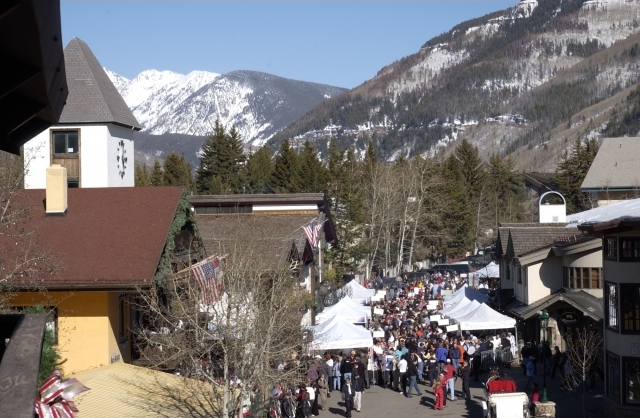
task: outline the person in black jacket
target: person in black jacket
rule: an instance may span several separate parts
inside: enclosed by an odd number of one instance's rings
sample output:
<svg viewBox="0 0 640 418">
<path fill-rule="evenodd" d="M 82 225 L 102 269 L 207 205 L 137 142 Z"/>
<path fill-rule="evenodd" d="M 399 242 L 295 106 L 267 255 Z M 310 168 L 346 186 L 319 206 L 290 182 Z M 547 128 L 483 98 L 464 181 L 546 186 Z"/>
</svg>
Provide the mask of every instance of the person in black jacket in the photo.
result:
<svg viewBox="0 0 640 418">
<path fill-rule="evenodd" d="M 458 375 L 462 380 L 462 391 L 467 402 L 471 401 L 470 390 L 470 377 L 471 369 L 467 361 L 462 361 L 462 365 L 458 371 Z"/>
<path fill-rule="evenodd" d="M 409 386 L 405 396 L 409 398 L 412 397 L 412 391 L 415 386 L 415 388 L 419 397 L 422 393 L 417 384 L 417 377 L 418 371 L 417 367 L 418 361 L 417 355 L 415 351 L 412 351 L 408 363 L 407 374 L 409 378 Z"/>
<path fill-rule="evenodd" d="M 343 397 L 345 402 L 346 416 L 348 418 L 352 418 L 351 411 L 353 407 L 355 391 L 350 378 L 346 378 L 343 386 L 341 392 L 342 390 Z"/>
</svg>

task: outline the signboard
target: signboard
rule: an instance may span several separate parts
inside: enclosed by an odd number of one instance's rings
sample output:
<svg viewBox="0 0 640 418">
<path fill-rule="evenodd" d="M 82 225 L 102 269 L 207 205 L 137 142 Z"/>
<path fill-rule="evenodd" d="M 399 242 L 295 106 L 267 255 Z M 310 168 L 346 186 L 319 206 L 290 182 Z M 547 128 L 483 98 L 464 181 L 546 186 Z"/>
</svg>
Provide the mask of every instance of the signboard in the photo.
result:
<svg viewBox="0 0 640 418">
<path fill-rule="evenodd" d="M 376 294 L 376 295 L 380 295 L 385 296 L 386 294 L 386 290 L 378 290 Z"/>
<path fill-rule="evenodd" d="M 430 321 L 434 322 L 439 321 L 441 320 L 441 316 L 439 315 L 433 315 L 429 317 Z"/>
<path fill-rule="evenodd" d="M 450 325 L 446 326 L 446 332 L 457 332 L 458 330 L 458 324 L 452 324 L 454 325 Z"/>
<path fill-rule="evenodd" d="M 450 322 L 448 318 L 444 318 L 439 321 L 437 321 L 439 326 L 445 326 L 450 324 Z"/>
<path fill-rule="evenodd" d="M 574 312 L 565 312 L 560 315 L 560 319 L 563 323 L 568 324 L 572 324 L 577 322 L 578 320 L 578 315 Z"/>
<path fill-rule="evenodd" d="M 442 296 L 449 295 L 453 294 L 453 291 L 450 289 L 443 289 L 441 292 L 441 294 Z"/>
<path fill-rule="evenodd" d="M 373 338 L 384 338 L 385 334 L 385 332 L 383 331 L 373 331 L 372 334 L 373 334 Z"/>
<path fill-rule="evenodd" d="M 376 315 L 383 315 L 384 313 L 384 309 L 378 308 L 374 308 L 373 310 L 373 314 Z"/>
</svg>

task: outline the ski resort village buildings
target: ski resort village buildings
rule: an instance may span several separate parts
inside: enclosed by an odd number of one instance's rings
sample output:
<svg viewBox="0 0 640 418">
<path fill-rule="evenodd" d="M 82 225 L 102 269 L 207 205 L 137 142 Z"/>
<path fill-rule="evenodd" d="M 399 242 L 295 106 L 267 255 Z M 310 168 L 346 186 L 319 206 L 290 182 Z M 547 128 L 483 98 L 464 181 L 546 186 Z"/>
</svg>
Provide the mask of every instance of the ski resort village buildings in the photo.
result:
<svg viewBox="0 0 640 418">
<path fill-rule="evenodd" d="M 59 164 L 67 169 L 69 188 L 85 187 L 134 187 L 134 151 L 133 134 L 142 128 L 118 92 L 87 44 L 79 39 L 73 38 L 64 50 L 67 84 L 70 91 L 58 123 L 38 134 L 24 146 L 25 162 L 25 189 L 43 189 L 45 185 L 45 170 L 52 164 Z"/>
</svg>

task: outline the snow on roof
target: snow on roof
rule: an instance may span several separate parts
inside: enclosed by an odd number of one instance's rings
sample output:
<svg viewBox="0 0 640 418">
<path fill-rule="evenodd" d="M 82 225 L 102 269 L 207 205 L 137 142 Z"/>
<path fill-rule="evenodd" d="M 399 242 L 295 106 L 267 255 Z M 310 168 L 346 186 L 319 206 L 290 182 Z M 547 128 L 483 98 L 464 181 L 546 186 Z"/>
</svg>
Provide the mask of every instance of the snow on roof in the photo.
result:
<svg viewBox="0 0 640 418">
<path fill-rule="evenodd" d="M 590 224 L 610 221 L 616 219 L 627 217 L 640 217 L 640 198 L 620 202 L 608 205 L 602 206 L 589 210 L 567 216 L 567 223 L 566 227 L 575 227 L 582 224 Z"/>
</svg>

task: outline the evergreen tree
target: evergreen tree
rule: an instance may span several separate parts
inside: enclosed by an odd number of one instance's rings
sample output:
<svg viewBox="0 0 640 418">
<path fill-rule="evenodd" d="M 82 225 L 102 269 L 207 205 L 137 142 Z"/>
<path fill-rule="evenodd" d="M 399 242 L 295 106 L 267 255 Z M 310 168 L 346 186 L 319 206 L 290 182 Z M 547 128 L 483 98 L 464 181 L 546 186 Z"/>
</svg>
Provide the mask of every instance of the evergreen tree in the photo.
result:
<svg viewBox="0 0 640 418">
<path fill-rule="evenodd" d="M 525 200 L 524 187 L 524 182 L 521 174 L 515 170 L 515 163 L 509 156 L 506 160 L 501 158 L 496 154 L 492 154 L 487 165 L 487 181 L 490 187 L 489 209 L 487 216 L 488 219 L 487 226 L 496 230 L 500 223 L 507 222 L 516 222 L 521 221 L 524 213 L 524 204 Z"/>
<path fill-rule="evenodd" d="M 580 188 L 585 177 L 598 151 L 598 145 L 595 139 L 588 140 L 583 143 L 580 139 L 576 139 L 572 147 L 569 151 L 565 150 L 556 172 L 555 182 L 559 185 L 559 191 L 565 198 L 567 205 L 567 214 L 577 213 L 592 208 L 592 204 L 590 194 L 582 192 Z"/>
<path fill-rule="evenodd" d="M 274 166 L 268 147 L 265 145 L 247 158 L 247 193 L 269 193 L 273 192 L 271 184 L 271 180 L 273 173 Z"/>
<path fill-rule="evenodd" d="M 234 126 L 227 134 L 220 121 L 216 121 L 213 135 L 209 136 L 203 146 L 199 167 L 196 174 L 196 187 L 199 194 L 225 194 L 242 193 L 246 175 L 245 156 L 239 134 Z"/>
<path fill-rule="evenodd" d="M 475 219 L 472 205 L 470 205 L 469 194 L 462 173 L 460 166 L 460 162 L 453 155 L 444 161 L 442 168 L 443 175 L 445 182 L 443 189 L 443 195 L 446 201 L 445 205 L 447 209 L 444 213 L 442 221 L 443 231 L 442 238 L 438 244 L 439 251 L 448 254 L 457 254 L 463 249 L 471 247 L 473 242 Z"/>
<path fill-rule="evenodd" d="M 279 152 L 275 158 L 275 164 L 272 179 L 272 183 L 275 193 L 296 193 L 300 192 L 300 183 L 301 185 L 299 162 L 299 156 L 291 146 L 288 139 L 287 139 L 282 142 Z"/>
<path fill-rule="evenodd" d="M 164 161 L 163 172 L 163 184 L 167 186 L 182 186 L 188 191 L 193 191 L 193 172 L 192 165 L 188 162 L 186 160 L 183 154 L 179 155 L 175 152 L 170 153 Z"/>
<path fill-rule="evenodd" d="M 149 177 L 149 185 L 152 186 L 162 186 L 164 181 L 164 177 L 162 169 L 160 162 L 156 159 L 153 167 Z"/>
<path fill-rule="evenodd" d="M 134 183 L 136 187 L 149 186 L 149 173 L 146 164 L 135 162 L 134 165 Z"/>
<path fill-rule="evenodd" d="M 300 191 L 304 193 L 320 193 L 326 191 L 326 169 L 320 160 L 317 152 L 311 143 L 307 140 L 304 145 L 299 159 Z"/>
</svg>

